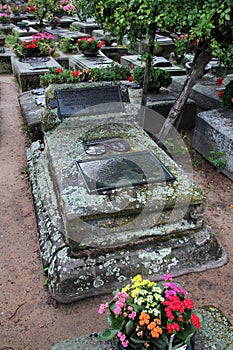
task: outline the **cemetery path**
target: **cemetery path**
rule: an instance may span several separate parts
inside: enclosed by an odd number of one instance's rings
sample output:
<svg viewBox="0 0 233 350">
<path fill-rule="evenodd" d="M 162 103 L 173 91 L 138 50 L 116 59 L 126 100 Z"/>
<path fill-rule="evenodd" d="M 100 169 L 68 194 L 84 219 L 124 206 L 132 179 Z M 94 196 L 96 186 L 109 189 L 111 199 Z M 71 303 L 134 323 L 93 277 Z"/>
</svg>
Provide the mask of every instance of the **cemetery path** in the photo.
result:
<svg viewBox="0 0 233 350">
<path fill-rule="evenodd" d="M 23 122 L 21 118 L 18 102 L 18 91 L 11 75 L 1 75 L 0 80 L 0 219 L 0 264 L 1 268 L 0 289 L 0 350 L 49 350 L 52 344 L 71 338 L 101 330 L 106 326 L 104 317 L 98 315 L 97 311 L 100 303 L 109 300 L 109 296 L 91 298 L 68 305 L 59 304 L 52 299 L 43 285 L 45 279 L 40 258 L 36 233 L 37 232 L 30 187 L 26 172 L 26 163 L 25 150 L 27 146 L 27 141 L 22 129 Z M 233 234 L 233 191 L 232 182 L 222 175 L 217 173 L 209 164 L 200 158 L 200 168 L 194 172 L 194 179 L 208 196 L 206 215 L 215 233 L 228 253 L 229 263 L 223 267 L 199 273 L 195 273 L 178 278 L 188 290 L 195 301 L 196 306 L 213 305 L 219 308 L 233 324 L 233 290 L 232 286 Z"/>
</svg>

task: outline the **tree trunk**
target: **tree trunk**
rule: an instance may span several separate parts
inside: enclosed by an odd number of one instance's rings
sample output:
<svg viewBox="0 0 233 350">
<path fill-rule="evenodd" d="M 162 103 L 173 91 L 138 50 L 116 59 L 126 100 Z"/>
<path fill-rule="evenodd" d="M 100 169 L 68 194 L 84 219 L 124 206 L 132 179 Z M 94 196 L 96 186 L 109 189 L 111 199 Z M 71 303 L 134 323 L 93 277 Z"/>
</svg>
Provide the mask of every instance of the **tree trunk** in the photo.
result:
<svg viewBox="0 0 233 350">
<path fill-rule="evenodd" d="M 151 28 L 151 29 L 149 32 L 149 41 L 147 49 L 147 57 L 145 66 L 145 70 L 143 84 L 142 95 L 141 102 L 141 106 L 145 107 L 147 103 L 147 96 L 148 92 L 150 75 L 152 60 L 154 54 L 155 40 L 155 36 L 156 32 L 155 28 Z"/>
<path fill-rule="evenodd" d="M 167 139 L 172 133 L 173 126 L 177 129 L 180 123 L 183 113 L 184 108 L 192 88 L 196 83 L 203 75 L 205 66 L 208 64 L 211 59 L 211 52 L 207 51 L 203 48 L 195 55 L 194 59 L 190 74 L 188 75 L 183 87 L 180 93 L 170 111 L 168 116 L 165 121 L 160 131 L 158 137 L 158 141 L 160 145 L 164 144 L 165 139 Z"/>
</svg>

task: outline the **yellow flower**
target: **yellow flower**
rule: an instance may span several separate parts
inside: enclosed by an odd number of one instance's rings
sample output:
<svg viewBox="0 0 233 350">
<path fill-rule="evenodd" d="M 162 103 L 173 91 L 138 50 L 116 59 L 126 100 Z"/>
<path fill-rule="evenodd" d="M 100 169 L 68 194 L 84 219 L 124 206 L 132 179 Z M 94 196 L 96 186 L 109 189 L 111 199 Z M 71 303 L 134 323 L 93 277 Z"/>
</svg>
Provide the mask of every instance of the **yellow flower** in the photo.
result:
<svg viewBox="0 0 233 350">
<path fill-rule="evenodd" d="M 135 276 L 131 279 L 132 281 L 132 283 L 139 282 L 143 281 L 142 280 L 142 276 L 141 275 L 137 275 Z"/>
</svg>

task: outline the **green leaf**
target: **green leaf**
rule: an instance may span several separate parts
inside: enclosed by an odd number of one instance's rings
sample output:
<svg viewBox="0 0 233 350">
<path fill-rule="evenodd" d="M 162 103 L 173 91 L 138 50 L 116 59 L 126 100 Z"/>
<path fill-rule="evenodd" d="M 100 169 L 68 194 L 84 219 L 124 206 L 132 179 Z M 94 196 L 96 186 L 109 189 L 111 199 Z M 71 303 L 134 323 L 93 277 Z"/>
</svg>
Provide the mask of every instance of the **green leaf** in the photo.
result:
<svg viewBox="0 0 233 350">
<path fill-rule="evenodd" d="M 115 315 L 111 314 L 107 317 L 107 321 L 109 325 L 112 329 L 115 329 L 120 330 L 123 326 L 123 325 L 125 322 L 125 320 L 121 318 L 116 318 Z"/>
<path fill-rule="evenodd" d="M 133 333 L 135 326 L 135 324 L 133 320 L 129 320 L 126 324 L 125 327 L 125 331 L 127 335 L 131 335 L 129 334 Z"/>
<path fill-rule="evenodd" d="M 113 339 L 117 334 L 118 332 L 118 330 L 107 329 L 99 335 L 98 339 L 101 340 L 105 341 Z"/>
</svg>

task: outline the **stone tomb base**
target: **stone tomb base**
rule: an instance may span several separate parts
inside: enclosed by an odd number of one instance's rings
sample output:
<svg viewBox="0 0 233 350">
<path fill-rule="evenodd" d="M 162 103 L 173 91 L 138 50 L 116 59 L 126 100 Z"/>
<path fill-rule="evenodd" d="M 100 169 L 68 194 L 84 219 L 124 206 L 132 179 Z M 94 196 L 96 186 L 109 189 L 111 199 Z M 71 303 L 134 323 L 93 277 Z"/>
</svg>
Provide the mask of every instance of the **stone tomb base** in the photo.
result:
<svg viewBox="0 0 233 350">
<path fill-rule="evenodd" d="M 48 68 L 53 67 L 58 67 L 56 68 L 62 67 L 56 61 L 56 60 L 51 57 L 48 57 L 48 61 L 40 63 L 38 63 L 37 67 L 35 62 L 33 67 L 33 63 L 29 63 L 21 62 L 18 57 L 14 56 L 11 57 L 12 67 L 13 73 L 19 85 L 20 89 L 21 92 L 28 91 L 39 87 L 40 85 L 40 76 L 46 74 L 44 73 L 48 72 Z"/>
<path fill-rule="evenodd" d="M 40 248 L 44 267 L 48 267 L 48 286 L 53 297 L 60 302 L 67 303 L 90 296 L 101 294 L 120 287 L 131 277 L 139 273 L 154 280 L 161 279 L 163 274 L 170 272 L 175 275 L 217 267 L 227 263 L 227 257 L 204 218 L 204 197 L 201 192 L 183 172 L 150 138 L 137 124 L 136 118 L 128 112 L 133 110 L 133 106 L 127 102 L 121 112 L 100 114 L 100 108 L 97 115 L 82 115 L 64 118 L 56 128 L 45 133 L 45 144 L 33 143 L 28 153 L 28 164 L 33 193 L 38 226 Z M 156 166 L 146 160 L 148 152 L 152 157 L 156 157 L 172 176 L 168 178 L 160 164 L 156 171 Z M 55 97 L 51 86 L 47 94 L 47 121 L 54 116 L 55 110 L 49 110 L 49 100 Z M 130 157 L 139 156 L 145 153 L 145 161 L 141 163 L 129 161 Z M 80 172 L 76 163 L 88 165 L 85 175 Z M 132 180 L 136 170 L 136 177 L 143 175 L 143 180 Z M 108 186 L 110 181 L 116 184 L 115 188 Z M 90 184 L 97 187 L 94 191 L 89 189 Z M 97 154 L 99 149 L 102 155 Z"/>
<path fill-rule="evenodd" d="M 209 111 L 198 113 L 196 120 L 196 126 L 194 134 L 193 143 L 193 147 L 204 157 L 209 160 L 211 156 L 210 152 L 216 150 L 216 152 L 221 151 L 225 151 L 225 155 L 223 157 L 227 162 L 226 167 L 221 171 L 233 181 L 233 111 L 229 109 L 222 108 Z"/>
</svg>

